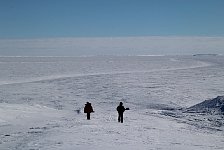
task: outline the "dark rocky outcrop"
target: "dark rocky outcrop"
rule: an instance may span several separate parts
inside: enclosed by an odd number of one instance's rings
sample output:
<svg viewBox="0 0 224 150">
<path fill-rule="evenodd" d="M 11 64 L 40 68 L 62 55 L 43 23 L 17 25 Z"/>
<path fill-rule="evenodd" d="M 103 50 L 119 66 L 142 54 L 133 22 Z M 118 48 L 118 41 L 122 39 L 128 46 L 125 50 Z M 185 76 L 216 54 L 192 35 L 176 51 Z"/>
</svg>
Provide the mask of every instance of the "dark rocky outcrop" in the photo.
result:
<svg viewBox="0 0 224 150">
<path fill-rule="evenodd" d="M 224 96 L 219 96 L 213 99 L 207 100 L 206 100 L 202 102 L 191 107 L 187 108 L 187 112 L 191 112 L 206 113 L 224 113 Z"/>
</svg>

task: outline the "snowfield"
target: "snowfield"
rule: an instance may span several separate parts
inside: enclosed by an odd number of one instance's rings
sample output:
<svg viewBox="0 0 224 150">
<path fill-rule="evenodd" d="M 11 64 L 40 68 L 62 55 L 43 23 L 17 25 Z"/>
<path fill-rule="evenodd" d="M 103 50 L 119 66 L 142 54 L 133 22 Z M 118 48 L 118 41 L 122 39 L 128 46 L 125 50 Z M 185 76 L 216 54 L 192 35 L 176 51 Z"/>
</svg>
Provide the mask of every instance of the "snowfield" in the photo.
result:
<svg viewBox="0 0 224 150">
<path fill-rule="evenodd" d="M 212 99 L 224 95 L 224 56 L 97 56 L 93 57 L 0 57 L 0 150 L 83 150 L 87 149 L 102 150 L 134 150 L 141 149 L 150 150 L 166 149 L 179 150 L 207 150 L 224 149 L 224 115 L 219 113 L 201 112 L 199 107 L 190 107 L 194 105 L 207 110 L 210 106 L 195 105 L 207 99 Z M 125 106 L 131 109 L 125 111 L 123 124 L 117 122 L 117 115 L 116 108 L 121 100 Z M 83 107 L 87 101 L 91 102 L 95 112 L 91 114 L 91 120 L 86 120 L 86 114 L 83 113 Z M 189 112 L 188 108 L 192 108 L 199 111 Z"/>
</svg>

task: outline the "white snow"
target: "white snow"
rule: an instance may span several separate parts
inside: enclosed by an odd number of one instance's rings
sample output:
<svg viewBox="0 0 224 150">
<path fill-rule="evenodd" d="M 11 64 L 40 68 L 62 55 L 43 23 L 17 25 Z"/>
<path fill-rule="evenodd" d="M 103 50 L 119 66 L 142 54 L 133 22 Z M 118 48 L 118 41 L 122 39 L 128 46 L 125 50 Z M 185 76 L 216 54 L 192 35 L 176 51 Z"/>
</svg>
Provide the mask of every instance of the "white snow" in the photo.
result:
<svg viewBox="0 0 224 150">
<path fill-rule="evenodd" d="M 214 98 L 219 95 L 223 95 L 224 83 L 223 79 L 224 73 L 224 56 L 218 56 L 195 57 L 187 56 L 133 56 L 125 57 L 104 56 L 100 57 L 84 57 L 80 58 L 72 57 L 0 57 L 0 131 L 0 150 L 14 150 L 18 149 L 29 150 L 79 150 L 92 149 L 103 150 L 122 149 L 120 150 L 150 149 L 154 150 L 161 149 L 184 150 L 195 149 L 199 150 L 220 149 L 224 149 L 224 129 L 223 124 L 217 125 L 216 119 L 223 119 L 222 116 L 218 116 L 185 113 L 181 112 L 186 108 L 210 98 Z M 131 109 L 124 112 L 124 124 L 117 123 L 117 115 L 116 108 L 121 100 L 125 106 Z M 91 113 L 91 120 L 86 120 L 86 116 L 83 112 L 84 105 L 87 101 L 91 102 L 95 113 Z"/>
<path fill-rule="evenodd" d="M 14 124 L 23 125 L 28 123 L 32 123 L 39 122 L 46 119 L 50 118 L 54 118 L 59 115 L 60 115 L 60 112 L 52 108 L 49 108 L 45 106 L 38 105 L 33 106 L 25 104 L 13 104 L 1 103 L 0 106 L 0 115 L 1 113 L 0 119 L 1 119 L 3 123 L 7 123 L 9 125 L 16 125 Z M 0 126 L 2 125 L 0 122 Z"/>
</svg>

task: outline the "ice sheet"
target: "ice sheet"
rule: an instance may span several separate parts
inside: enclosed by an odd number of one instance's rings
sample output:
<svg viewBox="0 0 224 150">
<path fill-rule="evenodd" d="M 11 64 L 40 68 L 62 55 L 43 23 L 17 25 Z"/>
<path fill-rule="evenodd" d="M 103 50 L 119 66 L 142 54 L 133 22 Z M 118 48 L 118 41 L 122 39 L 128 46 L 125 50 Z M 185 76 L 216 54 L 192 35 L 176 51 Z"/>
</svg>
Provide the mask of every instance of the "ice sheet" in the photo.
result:
<svg viewBox="0 0 224 150">
<path fill-rule="evenodd" d="M 185 150 L 194 149 L 224 149 L 223 132 L 223 126 L 217 127 L 212 124 L 206 124 L 207 120 L 206 116 L 202 116 L 178 114 L 178 111 L 203 101 L 209 98 L 213 98 L 224 93 L 224 58 L 220 56 L 138 56 L 126 57 L 104 56 L 99 56 L 95 57 L 34 57 L 0 57 L 0 103 L 0 149 L 21 149 L 25 150 L 38 149 L 58 149 L 62 150 L 75 149 L 140 149 L 181 149 Z M 117 115 L 116 108 L 121 100 L 125 106 L 131 109 L 125 112 L 125 116 L 123 124 L 117 122 Z M 91 116 L 91 120 L 87 121 L 83 109 L 84 105 L 87 101 L 91 102 L 95 111 Z"/>
</svg>

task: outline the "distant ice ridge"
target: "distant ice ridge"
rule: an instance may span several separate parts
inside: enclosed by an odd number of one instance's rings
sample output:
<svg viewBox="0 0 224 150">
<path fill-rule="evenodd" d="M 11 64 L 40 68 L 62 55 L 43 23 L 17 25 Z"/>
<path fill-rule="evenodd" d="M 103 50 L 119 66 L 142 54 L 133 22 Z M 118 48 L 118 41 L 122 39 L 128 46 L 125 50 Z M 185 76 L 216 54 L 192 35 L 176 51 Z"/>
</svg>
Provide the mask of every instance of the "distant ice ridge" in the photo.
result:
<svg viewBox="0 0 224 150">
<path fill-rule="evenodd" d="M 195 54 L 192 56 L 221 56 L 221 54 Z"/>
<path fill-rule="evenodd" d="M 137 55 L 135 56 L 140 56 L 153 57 L 162 57 L 167 55 Z"/>
</svg>

